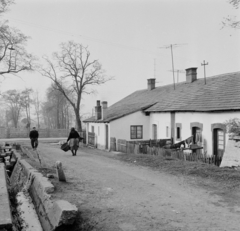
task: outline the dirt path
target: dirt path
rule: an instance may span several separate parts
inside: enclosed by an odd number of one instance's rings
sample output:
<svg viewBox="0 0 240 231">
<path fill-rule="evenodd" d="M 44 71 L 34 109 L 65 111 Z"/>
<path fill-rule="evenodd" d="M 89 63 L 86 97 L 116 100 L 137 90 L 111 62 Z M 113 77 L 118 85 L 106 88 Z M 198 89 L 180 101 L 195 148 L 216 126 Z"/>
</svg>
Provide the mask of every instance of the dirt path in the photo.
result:
<svg viewBox="0 0 240 231">
<path fill-rule="evenodd" d="M 186 178 L 169 175 L 161 172 L 154 171 L 148 168 L 126 163 L 107 157 L 113 153 L 108 153 L 93 149 L 83 148 L 79 151 L 77 156 L 71 156 L 69 152 L 65 153 L 61 151 L 58 145 L 40 144 L 39 151 L 45 162 L 49 166 L 53 166 L 57 159 L 62 161 L 68 181 L 68 183 L 57 185 L 57 191 L 54 197 L 65 199 L 77 205 L 83 218 L 83 230 L 114 231 L 144 231 L 148 230 L 181 231 L 214 231 L 229 231 L 240 230 L 239 224 L 240 210 L 239 201 L 234 205 L 227 204 L 222 197 L 205 190 L 205 189 L 189 184 Z"/>
</svg>

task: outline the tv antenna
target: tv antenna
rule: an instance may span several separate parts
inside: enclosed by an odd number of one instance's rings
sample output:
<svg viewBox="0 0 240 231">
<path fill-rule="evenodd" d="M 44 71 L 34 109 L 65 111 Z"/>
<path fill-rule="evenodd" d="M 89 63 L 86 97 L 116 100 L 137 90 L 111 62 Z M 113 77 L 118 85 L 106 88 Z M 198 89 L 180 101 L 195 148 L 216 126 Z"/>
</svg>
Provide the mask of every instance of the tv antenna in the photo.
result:
<svg viewBox="0 0 240 231">
<path fill-rule="evenodd" d="M 175 89 L 175 80 L 174 71 L 175 73 L 174 69 L 174 65 L 173 52 L 173 48 L 176 48 L 184 45 L 188 45 L 186 44 L 172 44 L 168 45 L 161 47 L 158 48 L 162 49 L 169 49 L 170 47 L 171 51 L 172 65 L 173 80 L 174 86 L 174 91 Z"/>
</svg>

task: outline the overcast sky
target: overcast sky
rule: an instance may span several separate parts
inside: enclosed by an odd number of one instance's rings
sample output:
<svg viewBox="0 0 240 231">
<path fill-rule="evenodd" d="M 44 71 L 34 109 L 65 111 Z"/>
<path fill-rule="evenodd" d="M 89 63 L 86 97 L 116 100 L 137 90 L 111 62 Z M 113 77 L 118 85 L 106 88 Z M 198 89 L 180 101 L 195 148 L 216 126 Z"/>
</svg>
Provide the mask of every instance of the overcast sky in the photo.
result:
<svg viewBox="0 0 240 231">
<path fill-rule="evenodd" d="M 172 83 L 173 79 L 171 70 L 172 66 L 170 49 L 159 48 L 172 44 L 182 44 L 173 50 L 174 62 L 175 69 L 182 70 L 191 67 L 198 67 L 198 78 L 203 78 L 203 68 L 201 64 L 204 60 L 210 64 L 206 68 L 207 76 L 211 76 L 239 71 L 240 63 L 240 31 L 228 28 L 222 28 L 222 19 L 228 15 L 239 15 L 239 11 L 233 9 L 226 0 L 84 0 L 17 0 L 9 12 L 2 17 L 9 20 L 9 24 L 19 29 L 25 34 L 31 37 L 26 48 L 40 58 L 44 55 L 50 56 L 53 52 L 59 50 L 59 43 L 71 40 L 80 43 L 89 48 L 92 58 L 100 61 L 108 76 L 114 76 L 115 80 L 97 87 L 98 94 L 84 97 L 84 111 L 89 113 L 95 105 L 96 100 L 106 100 L 111 105 L 134 91 L 147 88 L 147 78 L 156 78 L 157 86 L 164 85 Z M 12 89 L 22 89 L 26 87 L 31 87 L 40 92 L 43 98 L 46 88 L 50 85 L 50 81 L 38 73 L 20 73 L 21 78 L 9 77 L 1 84 L 1 91 Z M 185 74 L 179 74 L 179 81 L 185 81 Z"/>
</svg>

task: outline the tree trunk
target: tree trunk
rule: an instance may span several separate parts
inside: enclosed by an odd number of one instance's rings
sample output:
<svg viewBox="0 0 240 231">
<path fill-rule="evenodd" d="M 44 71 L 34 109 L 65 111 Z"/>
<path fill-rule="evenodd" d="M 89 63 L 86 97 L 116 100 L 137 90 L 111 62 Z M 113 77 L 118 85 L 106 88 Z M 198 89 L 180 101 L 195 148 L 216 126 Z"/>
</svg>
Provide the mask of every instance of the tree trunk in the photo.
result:
<svg viewBox="0 0 240 231">
<path fill-rule="evenodd" d="M 76 118 L 77 130 L 77 131 L 82 132 L 82 126 L 80 116 L 79 110 L 75 109 L 74 108 Z"/>
</svg>

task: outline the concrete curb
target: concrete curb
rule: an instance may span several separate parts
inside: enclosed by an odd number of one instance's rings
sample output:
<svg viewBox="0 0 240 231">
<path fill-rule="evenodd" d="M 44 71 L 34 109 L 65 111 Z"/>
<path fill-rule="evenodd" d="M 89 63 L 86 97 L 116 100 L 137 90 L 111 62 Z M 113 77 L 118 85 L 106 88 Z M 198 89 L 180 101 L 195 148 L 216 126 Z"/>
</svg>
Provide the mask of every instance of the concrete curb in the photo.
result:
<svg viewBox="0 0 240 231">
<path fill-rule="evenodd" d="M 15 191 L 15 192 L 20 191 L 27 188 L 32 199 L 39 217 L 42 226 L 45 231 L 53 231 L 62 225 L 71 225 L 75 221 L 78 210 L 76 206 L 71 204 L 67 201 L 63 201 L 61 200 L 53 202 L 51 199 L 51 195 L 54 191 L 54 187 L 50 181 L 40 173 L 24 160 L 23 161 L 19 157 L 17 162 L 12 173 L 11 179 L 11 183 Z"/>
<path fill-rule="evenodd" d="M 7 187 L 6 178 L 6 174 L 5 167 L 3 163 L 0 163 L 0 230 L 12 230 L 12 218 L 10 208 L 10 204 Z"/>
</svg>

